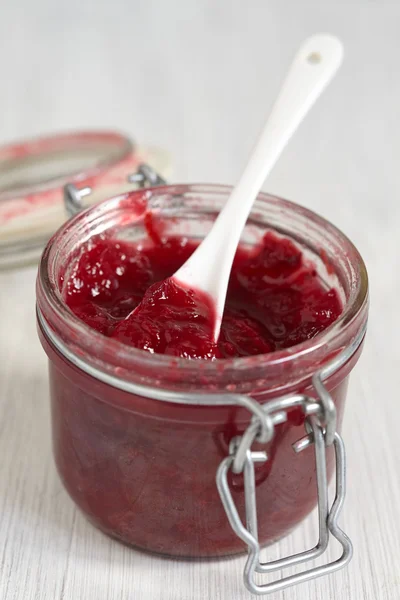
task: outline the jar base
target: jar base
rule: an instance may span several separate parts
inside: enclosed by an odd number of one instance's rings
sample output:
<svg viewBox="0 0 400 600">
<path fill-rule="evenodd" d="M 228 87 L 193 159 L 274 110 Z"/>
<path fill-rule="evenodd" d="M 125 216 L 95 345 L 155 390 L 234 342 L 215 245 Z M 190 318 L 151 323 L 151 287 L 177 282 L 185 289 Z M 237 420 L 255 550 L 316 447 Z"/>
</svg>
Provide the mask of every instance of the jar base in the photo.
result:
<svg viewBox="0 0 400 600">
<path fill-rule="evenodd" d="M 204 562 L 220 560 L 232 560 L 247 554 L 247 548 L 244 544 L 241 550 L 237 548 L 231 551 L 227 552 L 203 555 L 199 554 L 194 555 L 176 554 L 166 551 L 151 549 L 129 542 L 124 538 L 105 528 L 100 525 L 86 513 L 77 507 L 79 511 L 84 517 L 87 522 L 107 537 L 113 539 L 126 547 L 139 552 L 167 560 L 190 562 Z M 298 524 L 286 533 L 276 538 L 264 543 L 260 544 L 262 550 L 271 546 L 277 543 L 288 536 L 297 528 Z"/>
</svg>

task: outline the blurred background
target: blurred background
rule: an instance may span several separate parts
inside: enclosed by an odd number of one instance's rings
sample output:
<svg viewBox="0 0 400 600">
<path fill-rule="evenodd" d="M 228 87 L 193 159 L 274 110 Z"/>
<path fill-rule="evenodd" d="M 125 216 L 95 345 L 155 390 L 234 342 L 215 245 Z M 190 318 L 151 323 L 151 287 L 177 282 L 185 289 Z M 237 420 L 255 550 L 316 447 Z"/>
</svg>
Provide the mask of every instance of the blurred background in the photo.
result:
<svg viewBox="0 0 400 600">
<path fill-rule="evenodd" d="M 365 352 L 353 379 L 345 425 L 351 469 L 360 473 L 360 486 L 349 490 L 350 522 L 359 548 L 375 548 L 375 558 L 369 566 L 370 579 L 365 574 L 365 553 L 357 557 L 349 572 L 334 579 L 343 599 L 398 599 L 398 577 L 385 556 L 383 537 L 390 538 L 392 521 L 383 508 L 390 502 L 400 501 L 394 454 L 399 450 L 394 389 L 399 365 L 400 229 L 400 151 L 399 2 L 364 0 L 339 1 L 255 0 L 112 0 L 68 0 L 0 0 L 0 144 L 26 137 L 78 129 L 118 129 L 139 143 L 157 146 L 171 153 L 172 181 L 235 183 L 299 44 L 310 34 L 327 31 L 342 38 L 346 56 L 341 70 L 293 138 L 265 186 L 267 191 L 289 198 L 322 214 L 342 229 L 358 247 L 367 264 L 371 281 L 371 321 Z M 84 573 L 68 579 L 65 597 L 60 587 L 68 547 L 87 557 L 87 547 L 69 534 L 73 512 L 53 471 L 49 446 L 46 362 L 35 335 L 34 310 L 35 266 L 22 270 L 0 274 L 0 376 L 3 411 L 14 425 L 0 444 L 9 461 L 3 468 L 12 503 L 4 495 L 2 540 L 19 539 L 27 554 L 8 544 L 3 565 L 11 582 L 1 598 L 87 598 L 82 590 Z M 150 585 L 153 598 L 201 598 L 196 587 L 180 579 L 181 591 L 164 597 L 148 569 L 158 560 L 136 557 L 152 583 L 135 580 L 139 599 L 147 597 L 139 591 Z M 109 550 L 108 539 L 97 546 L 96 536 L 78 516 L 78 528 L 94 556 L 115 552 L 131 563 L 124 549 Z M 128 598 L 129 576 L 122 591 L 107 596 L 101 572 L 97 577 L 98 598 Z M 212 570 L 210 598 L 227 598 L 217 582 L 222 566 Z M 48 582 L 39 562 L 51 560 L 46 545 L 54 551 L 54 579 Z M 28 482 L 20 496 L 18 480 L 13 477 L 13 452 L 18 455 L 19 472 Z M 376 490 L 369 476 L 384 468 L 389 469 Z M 373 493 L 377 503 L 359 514 L 360 502 Z M 400 558 L 399 544 L 393 540 L 389 556 Z M 34 565 L 22 584 L 21 574 L 30 562 Z M 241 597 L 239 564 L 237 583 L 235 599 Z M 192 566 L 195 578 L 206 572 Z M 303 598 L 289 591 L 285 599 Z M 25 394 L 28 385 L 36 403 Z M 38 492 L 45 508 L 38 510 Z M 56 531 L 59 546 L 51 546 Z M 18 451 L 23 437 L 26 445 Z M 60 504 L 54 508 L 54 496 Z"/>
<path fill-rule="evenodd" d="M 1 2 L 0 11 L 0 70 L 2 74 L 0 143 L 27 136 L 81 128 L 115 128 L 132 136 L 137 142 L 160 146 L 171 153 L 174 181 L 202 181 L 234 183 L 273 101 L 296 48 L 305 37 L 317 31 L 331 31 L 342 39 L 347 53 L 341 71 L 288 146 L 265 187 L 269 191 L 297 201 L 316 210 L 335 221 L 358 245 L 373 270 L 378 235 L 386 225 L 400 222 L 400 205 L 392 201 L 390 213 L 384 206 L 399 193 L 400 181 L 395 172 L 400 151 L 398 52 L 399 3 L 394 1 L 309 2 L 252 0 L 246 7 L 239 0 L 155 0 L 66 2 L 17 0 Z M 396 253 L 387 235 L 380 242 L 380 253 Z M 380 264 L 376 274 L 383 286 L 388 280 L 384 265 Z M 367 227 L 370 235 L 362 235 Z"/>
</svg>

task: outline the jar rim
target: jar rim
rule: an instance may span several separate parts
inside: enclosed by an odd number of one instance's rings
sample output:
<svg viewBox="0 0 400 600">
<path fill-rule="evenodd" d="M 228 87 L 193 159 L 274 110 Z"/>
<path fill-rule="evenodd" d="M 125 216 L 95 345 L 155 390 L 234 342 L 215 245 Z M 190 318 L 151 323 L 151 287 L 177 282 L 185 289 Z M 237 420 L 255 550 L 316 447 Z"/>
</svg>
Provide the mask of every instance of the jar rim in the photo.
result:
<svg viewBox="0 0 400 600">
<path fill-rule="evenodd" d="M 147 372 L 159 373 L 173 366 L 183 380 L 200 371 L 203 379 L 214 376 L 216 389 L 229 387 L 228 373 L 244 374 L 250 371 L 279 369 L 284 373 L 286 365 L 306 359 L 307 367 L 298 373 L 299 381 L 314 372 L 319 365 L 351 343 L 366 323 L 368 302 L 368 275 L 363 259 L 354 245 L 336 226 L 314 212 L 293 202 L 270 194 L 260 193 L 257 202 L 279 204 L 287 212 L 299 215 L 313 223 L 318 228 L 329 231 L 340 243 L 347 260 L 352 264 L 353 279 L 350 296 L 337 320 L 316 336 L 286 349 L 247 357 L 219 359 L 215 361 L 193 361 L 183 358 L 148 353 L 107 337 L 91 328 L 72 313 L 63 300 L 53 270 L 58 241 L 92 213 L 103 211 L 136 195 L 143 195 L 143 189 L 115 196 L 85 210 L 63 225 L 53 236 L 45 248 L 39 266 L 37 285 L 37 300 L 38 308 L 54 334 L 65 342 L 73 340 L 73 346 L 82 357 L 82 352 L 87 353 L 86 360 L 95 367 L 111 371 L 119 377 L 131 380 L 135 377 L 125 366 L 131 362 Z M 173 184 L 146 189 L 146 195 L 197 193 L 205 195 L 217 194 L 228 195 L 232 187 L 218 184 Z M 92 354 L 94 347 L 110 359 L 110 364 Z M 118 356 L 123 368 L 113 362 L 112 356 Z M 160 383 L 151 382 L 156 388 Z M 267 372 L 263 378 L 264 382 L 268 377 Z"/>
<path fill-rule="evenodd" d="M 100 174 L 123 160 L 132 153 L 135 147 L 132 141 L 125 135 L 119 132 L 111 130 L 80 130 L 69 132 L 49 134 L 7 144 L 0 148 L 0 165 L 4 172 L 13 171 L 28 165 L 32 171 L 32 164 L 40 163 L 44 170 L 43 164 L 65 154 L 77 153 L 81 150 L 92 150 L 90 164 L 76 164 L 66 172 L 62 171 L 44 175 L 39 179 L 11 186 L 0 187 L 0 199 L 3 201 L 28 196 L 39 195 L 46 191 L 56 189 L 62 190 L 62 185 L 68 182 L 79 183 Z"/>
<path fill-rule="evenodd" d="M 136 153 L 136 146 L 126 135 L 112 130 L 78 130 L 44 135 L 8 143 L 0 147 L 0 270 L 10 269 L 37 262 L 49 238 L 64 220 L 63 205 L 63 184 L 74 183 L 81 186 L 98 186 L 107 175 L 113 173 Z"/>
</svg>

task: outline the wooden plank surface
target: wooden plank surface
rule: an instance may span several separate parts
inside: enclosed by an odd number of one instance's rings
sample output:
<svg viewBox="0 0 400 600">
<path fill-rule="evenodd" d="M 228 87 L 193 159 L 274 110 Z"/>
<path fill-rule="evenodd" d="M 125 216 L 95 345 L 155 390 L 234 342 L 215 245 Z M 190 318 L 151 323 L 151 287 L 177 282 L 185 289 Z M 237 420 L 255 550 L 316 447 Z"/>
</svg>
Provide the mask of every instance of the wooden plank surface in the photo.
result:
<svg viewBox="0 0 400 600">
<path fill-rule="evenodd" d="M 343 37 L 347 56 L 340 74 L 294 138 L 265 188 L 315 209 L 336 223 L 356 242 L 367 263 L 371 281 L 371 320 L 364 354 L 351 379 L 344 429 L 349 465 L 349 491 L 342 522 L 354 541 L 356 555 L 347 571 L 274 595 L 274 600 L 397 600 L 400 596 L 400 494 L 399 439 L 400 403 L 398 389 L 400 319 L 399 314 L 400 282 L 400 152 L 399 3 L 360 0 L 332 2 L 176 0 L 62 2 L 19 0 L 1 4 L 0 17 L 1 128 L 0 142 L 58 129 L 88 127 L 115 127 L 131 134 L 144 143 L 161 145 L 174 155 L 176 181 L 235 181 L 297 45 L 312 32 L 328 30 Z M 174 562 L 138 553 L 104 537 L 83 519 L 65 493 L 56 474 L 51 455 L 46 360 L 36 336 L 34 310 L 34 267 L 0 275 L 0 599 L 8 600 L 244 600 L 250 596 L 241 585 L 243 558 L 209 563 Z M 315 539 L 315 523 L 311 518 L 293 535 L 269 551 L 270 556 L 304 547 Z"/>
</svg>

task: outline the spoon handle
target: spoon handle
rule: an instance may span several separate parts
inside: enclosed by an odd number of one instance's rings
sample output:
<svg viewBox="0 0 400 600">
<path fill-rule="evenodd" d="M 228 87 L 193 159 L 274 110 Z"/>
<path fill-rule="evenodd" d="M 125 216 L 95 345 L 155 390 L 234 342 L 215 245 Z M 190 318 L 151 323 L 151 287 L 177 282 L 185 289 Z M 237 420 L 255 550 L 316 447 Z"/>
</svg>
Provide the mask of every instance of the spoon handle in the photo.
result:
<svg viewBox="0 0 400 600">
<path fill-rule="evenodd" d="M 222 316 L 231 267 L 241 234 L 255 199 L 263 184 L 290 138 L 323 90 L 331 80 L 342 62 L 343 50 L 341 42 L 330 34 L 317 34 L 306 40 L 297 53 L 268 119 L 250 156 L 245 169 L 232 193 L 207 236 L 185 264 L 177 271 L 174 278 L 185 285 L 209 293 L 216 302 L 217 314 Z"/>
</svg>

